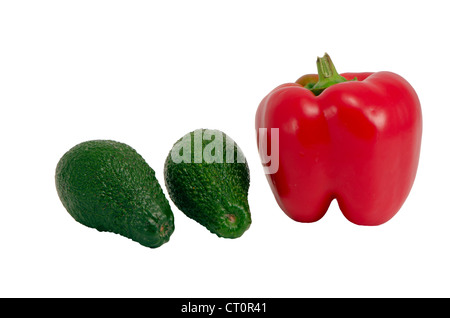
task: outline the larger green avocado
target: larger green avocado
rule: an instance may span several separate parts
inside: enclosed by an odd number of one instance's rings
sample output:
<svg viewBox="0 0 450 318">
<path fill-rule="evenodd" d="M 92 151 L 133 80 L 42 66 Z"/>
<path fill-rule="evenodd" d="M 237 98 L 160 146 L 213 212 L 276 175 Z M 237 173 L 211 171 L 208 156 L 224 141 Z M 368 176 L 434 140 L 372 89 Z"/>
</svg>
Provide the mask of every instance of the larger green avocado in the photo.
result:
<svg viewBox="0 0 450 318">
<path fill-rule="evenodd" d="M 179 210 L 208 229 L 212 233 L 225 238 L 238 238 L 248 229 L 251 223 L 251 217 L 248 199 L 248 194 L 250 183 L 250 174 L 247 162 L 243 153 L 236 143 L 224 133 L 218 130 L 198 129 L 187 134 L 176 142 L 166 159 L 164 171 L 165 183 L 170 197 Z"/>
<path fill-rule="evenodd" d="M 174 218 L 168 201 L 165 196 L 152 168 L 146 162 L 134 149 L 124 143 L 108 140 L 94 140 L 80 143 L 64 154 L 57 164 L 55 178 L 57 192 L 62 203 L 66 209 L 75 220 L 84 225 L 98 230 L 116 233 L 133 240 L 147 247 L 156 248 L 168 241 L 174 230 Z"/>
</svg>

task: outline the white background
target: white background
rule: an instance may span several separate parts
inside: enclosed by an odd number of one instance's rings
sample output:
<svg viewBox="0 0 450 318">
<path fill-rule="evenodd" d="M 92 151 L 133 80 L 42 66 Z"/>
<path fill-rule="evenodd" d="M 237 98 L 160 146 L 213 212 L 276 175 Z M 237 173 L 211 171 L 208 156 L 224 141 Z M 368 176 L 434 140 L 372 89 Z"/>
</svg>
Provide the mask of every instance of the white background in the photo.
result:
<svg viewBox="0 0 450 318">
<path fill-rule="evenodd" d="M 0 171 L 0 297 L 450 297 L 450 270 L 449 146 L 450 126 L 449 72 L 449 26 L 447 1 L 210 1 L 90 1 L 2 1 L 0 5 L 0 116 L 1 142 Z M 330 54 L 339 72 L 389 70 L 404 76 L 417 91 L 422 104 L 424 122 L 423 145 L 417 178 L 409 197 L 397 215 L 386 224 L 375 227 L 356 226 L 345 219 L 334 201 L 325 217 L 312 225 L 293 222 L 278 207 L 265 178 L 256 148 L 254 118 L 259 101 L 274 87 L 316 70 L 315 60 L 325 52 Z M 220 129 L 232 137 L 244 151 L 251 169 L 249 200 L 253 221 L 250 228 L 241 238 L 233 240 L 218 238 L 180 212 L 172 203 L 176 229 L 169 242 L 157 249 L 150 249 L 119 235 L 98 232 L 74 221 L 59 202 L 54 183 L 54 170 L 59 159 L 70 148 L 80 142 L 93 139 L 111 139 L 127 143 L 138 151 L 154 169 L 163 189 L 163 164 L 172 144 L 184 134 L 198 128 Z"/>
</svg>

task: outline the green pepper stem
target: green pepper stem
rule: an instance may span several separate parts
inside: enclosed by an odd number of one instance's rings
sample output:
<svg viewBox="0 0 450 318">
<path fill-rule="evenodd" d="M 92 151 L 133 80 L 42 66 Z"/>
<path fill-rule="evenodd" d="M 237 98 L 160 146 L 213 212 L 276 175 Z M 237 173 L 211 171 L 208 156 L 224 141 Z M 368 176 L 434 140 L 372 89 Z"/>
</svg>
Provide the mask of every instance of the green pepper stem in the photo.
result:
<svg viewBox="0 0 450 318">
<path fill-rule="evenodd" d="M 326 52 L 322 58 L 318 57 L 316 62 L 318 71 L 318 77 L 319 77 L 318 81 L 310 90 L 317 96 L 321 94 L 325 89 L 335 84 L 347 81 L 343 76 L 339 75 L 329 55 Z"/>
</svg>

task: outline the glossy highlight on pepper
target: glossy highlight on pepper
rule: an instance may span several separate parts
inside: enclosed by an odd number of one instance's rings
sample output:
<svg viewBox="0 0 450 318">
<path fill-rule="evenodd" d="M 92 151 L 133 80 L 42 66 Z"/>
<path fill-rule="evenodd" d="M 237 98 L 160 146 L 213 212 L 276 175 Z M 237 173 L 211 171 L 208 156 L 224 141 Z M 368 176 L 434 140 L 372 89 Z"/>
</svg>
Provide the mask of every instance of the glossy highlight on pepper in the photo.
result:
<svg viewBox="0 0 450 318">
<path fill-rule="evenodd" d="M 278 148 L 278 171 L 266 175 L 267 179 L 280 208 L 291 218 L 300 222 L 316 222 L 324 216 L 332 200 L 336 199 L 343 214 L 350 221 L 359 225 L 379 225 L 388 221 L 399 211 L 409 194 L 414 182 L 419 161 L 422 131 L 422 116 L 420 102 L 415 90 L 403 77 L 391 72 L 370 72 L 338 74 L 329 56 L 325 54 L 324 58 L 317 58 L 318 74 L 303 75 L 294 83 L 282 84 L 271 91 L 261 102 L 256 113 L 255 124 L 259 153 L 263 154 L 274 148 Z M 278 129 L 279 137 L 275 146 L 270 134 L 273 128 Z M 267 142 L 260 142 L 260 127 L 267 130 Z"/>
</svg>

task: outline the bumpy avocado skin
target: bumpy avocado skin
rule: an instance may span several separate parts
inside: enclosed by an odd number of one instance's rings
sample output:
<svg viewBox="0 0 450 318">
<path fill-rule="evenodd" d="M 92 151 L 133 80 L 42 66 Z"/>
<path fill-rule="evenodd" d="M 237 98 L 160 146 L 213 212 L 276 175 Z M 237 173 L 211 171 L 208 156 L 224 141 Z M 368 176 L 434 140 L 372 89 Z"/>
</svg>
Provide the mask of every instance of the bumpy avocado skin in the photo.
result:
<svg viewBox="0 0 450 318">
<path fill-rule="evenodd" d="M 56 167 L 55 179 L 57 192 L 62 203 L 66 209 L 75 220 L 84 225 L 98 230 L 116 233 L 129 238 L 147 247 L 156 248 L 167 242 L 174 231 L 174 218 L 169 204 L 155 176 L 155 172 L 135 150 L 126 144 L 110 140 L 93 140 L 78 144 L 63 155 Z"/>
<path fill-rule="evenodd" d="M 202 139 L 202 143 L 194 143 L 196 130 L 189 133 L 191 137 L 191 163 L 182 162 L 178 163 L 174 162 L 170 151 L 165 162 L 164 174 L 166 187 L 170 197 L 179 210 L 208 229 L 212 233 L 224 238 L 238 238 L 251 226 L 251 216 L 248 201 L 248 194 L 250 183 L 250 173 L 247 161 L 240 148 L 234 142 L 234 163 L 226 163 L 226 134 L 217 130 L 210 130 L 223 134 L 223 163 L 214 162 L 208 164 L 203 157 L 201 163 L 195 163 L 194 156 L 195 151 L 203 151 L 210 141 Z M 175 143 L 174 147 L 184 139 L 187 134 Z M 245 161 L 237 162 L 239 157 Z M 205 128 L 200 131 L 205 132 Z"/>
</svg>

